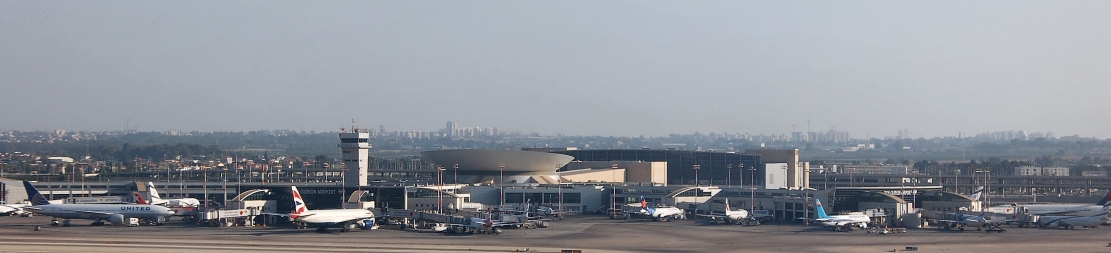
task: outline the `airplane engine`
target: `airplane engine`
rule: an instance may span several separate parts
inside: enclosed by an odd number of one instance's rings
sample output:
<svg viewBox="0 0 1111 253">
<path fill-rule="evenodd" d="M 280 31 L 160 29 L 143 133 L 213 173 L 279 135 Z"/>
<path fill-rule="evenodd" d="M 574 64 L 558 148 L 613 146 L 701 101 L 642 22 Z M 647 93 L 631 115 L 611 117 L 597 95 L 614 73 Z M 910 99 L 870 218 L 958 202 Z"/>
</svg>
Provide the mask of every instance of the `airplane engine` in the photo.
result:
<svg viewBox="0 0 1111 253">
<path fill-rule="evenodd" d="M 360 228 L 365 227 L 366 225 L 365 220 L 359 220 L 355 222 L 356 226 Z"/>
<path fill-rule="evenodd" d="M 109 222 L 113 225 L 117 226 L 121 226 L 125 224 L 124 220 L 124 216 L 121 214 L 110 214 L 108 218 Z"/>
</svg>

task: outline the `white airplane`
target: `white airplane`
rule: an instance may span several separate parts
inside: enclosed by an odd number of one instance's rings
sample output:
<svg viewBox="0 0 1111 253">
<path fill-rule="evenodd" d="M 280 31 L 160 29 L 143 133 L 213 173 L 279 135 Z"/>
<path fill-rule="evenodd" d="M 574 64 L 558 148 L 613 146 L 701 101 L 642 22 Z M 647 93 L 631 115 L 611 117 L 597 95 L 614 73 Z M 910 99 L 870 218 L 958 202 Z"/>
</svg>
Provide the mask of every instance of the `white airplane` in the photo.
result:
<svg viewBox="0 0 1111 253">
<path fill-rule="evenodd" d="M 326 231 L 328 227 L 341 225 L 341 231 L 346 232 L 356 226 L 365 227 L 365 220 L 372 219 L 375 217 L 372 211 L 364 209 L 338 209 L 316 210 L 308 210 L 303 199 L 295 186 L 291 186 L 295 205 L 294 213 L 287 214 L 277 214 L 275 215 L 287 216 L 300 228 L 311 226 L 317 227 L 317 231 Z"/>
<path fill-rule="evenodd" d="M 722 214 L 707 214 L 697 215 L 700 217 L 704 217 L 711 220 L 718 221 L 724 221 L 731 224 L 740 225 L 748 225 L 752 221 L 754 221 L 748 211 L 741 209 L 735 210 L 731 210 L 728 199 L 725 199 L 724 210 Z"/>
<path fill-rule="evenodd" d="M 851 231 L 853 227 L 866 228 L 871 221 L 869 217 L 860 213 L 852 213 L 844 215 L 827 215 L 825 210 L 822 206 L 819 199 L 815 199 L 817 216 L 819 217 L 813 221 L 823 225 L 834 227 L 834 231 Z"/>
<path fill-rule="evenodd" d="M 960 217 L 956 220 L 948 220 L 942 219 L 937 221 L 950 223 L 950 227 L 954 227 L 963 232 L 966 228 L 975 227 L 977 232 L 983 230 L 989 226 L 997 226 L 1006 223 L 1005 219 L 991 219 L 985 218 L 984 212 L 980 215 L 975 215 L 956 213 Z M 1002 232 L 1002 230 L 995 230 L 989 229 L 987 232 L 995 231 Z"/>
<path fill-rule="evenodd" d="M 980 198 L 982 195 L 984 188 L 984 186 L 980 186 L 975 189 L 975 190 L 969 197 L 974 200 L 980 200 Z"/>
<path fill-rule="evenodd" d="M 30 213 L 26 213 L 23 208 L 31 205 L 27 204 L 12 204 L 10 205 L 0 205 L 0 215 L 27 215 Z"/>
<path fill-rule="evenodd" d="M 81 219 L 94 220 L 93 225 L 104 225 L 104 221 L 108 221 L 113 225 L 124 225 L 125 220 L 131 218 L 136 218 L 161 222 L 165 218 L 174 214 L 173 211 L 166 207 L 141 204 L 51 204 L 29 181 L 23 181 L 25 187 L 28 195 L 31 199 L 32 206 L 23 209 L 39 214 L 65 219 L 63 225 L 68 226 L 70 219 Z"/>
<path fill-rule="evenodd" d="M 1029 204 L 1025 205 L 1017 204 L 1013 204 L 1009 206 L 997 206 L 988 208 L 988 212 L 1013 214 L 1022 213 L 1038 215 L 1067 216 L 1095 216 L 1104 212 L 1103 208 L 1111 199 L 1111 191 L 1107 195 L 1094 205 L 1090 204 Z"/>
<path fill-rule="evenodd" d="M 150 204 L 159 205 L 170 207 L 196 207 L 200 206 L 199 200 L 194 198 L 163 199 L 160 196 L 155 187 L 153 183 L 148 181 L 147 184 L 147 188 L 151 199 Z"/>
<path fill-rule="evenodd" d="M 1095 228 L 1106 222 L 1109 218 L 1108 211 L 1111 205 L 1105 205 L 1102 209 L 1103 212 L 1092 216 L 1041 216 L 1037 223 L 1039 226 L 1065 228 L 1071 229 L 1077 226 L 1088 228 Z"/>
<path fill-rule="evenodd" d="M 670 221 L 674 219 L 684 219 L 684 213 L 681 209 L 674 207 L 648 207 L 646 200 L 641 199 L 641 207 L 640 214 L 648 218 L 658 221 Z"/>
</svg>

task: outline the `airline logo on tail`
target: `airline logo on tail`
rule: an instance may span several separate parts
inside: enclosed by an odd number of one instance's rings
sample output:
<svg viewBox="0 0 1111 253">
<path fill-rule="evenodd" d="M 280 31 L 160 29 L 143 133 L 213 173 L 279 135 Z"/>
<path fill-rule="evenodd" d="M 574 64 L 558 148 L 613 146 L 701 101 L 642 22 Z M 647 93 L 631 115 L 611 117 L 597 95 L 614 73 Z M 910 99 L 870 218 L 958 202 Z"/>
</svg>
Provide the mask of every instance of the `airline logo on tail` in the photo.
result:
<svg viewBox="0 0 1111 253">
<path fill-rule="evenodd" d="M 295 219 L 300 216 L 303 212 L 308 211 L 300 194 L 296 187 L 297 186 L 292 186 L 292 191 L 294 199 L 295 209 L 295 211 L 289 216 L 294 219 Z"/>
<path fill-rule="evenodd" d="M 1111 191 L 1109 191 L 1107 195 L 1096 204 L 1099 205 L 1103 205 L 1105 206 L 1109 204 L 1111 200 Z"/>
<path fill-rule="evenodd" d="M 139 204 L 150 204 L 143 198 L 139 192 L 134 192 L 133 194 L 135 198 L 136 203 Z"/>
<path fill-rule="evenodd" d="M 979 200 L 983 192 L 984 188 L 983 186 L 979 186 L 981 187 L 977 187 L 976 189 L 969 197 L 974 200 Z"/>
<path fill-rule="evenodd" d="M 152 199 L 152 201 L 156 202 L 160 200 L 161 199 L 159 194 L 153 184 L 153 183 L 148 181 L 147 183 L 147 187 L 150 194 L 150 196 Z"/>
<path fill-rule="evenodd" d="M 32 205 L 46 205 L 50 204 L 49 200 L 44 197 L 29 181 L 23 181 L 27 194 L 29 197 Z"/>
<path fill-rule="evenodd" d="M 829 218 L 825 211 L 819 199 L 815 199 L 816 207 L 816 209 L 815 207 L 819 219 Z"/>
<path fill-rule="evenodd" d="M 729 204 L 728 198 L 727 200 L 726 198 L 724 205 L 724 211 L 728 213 L 729 212 L 731 211 Z"/>
</svg>

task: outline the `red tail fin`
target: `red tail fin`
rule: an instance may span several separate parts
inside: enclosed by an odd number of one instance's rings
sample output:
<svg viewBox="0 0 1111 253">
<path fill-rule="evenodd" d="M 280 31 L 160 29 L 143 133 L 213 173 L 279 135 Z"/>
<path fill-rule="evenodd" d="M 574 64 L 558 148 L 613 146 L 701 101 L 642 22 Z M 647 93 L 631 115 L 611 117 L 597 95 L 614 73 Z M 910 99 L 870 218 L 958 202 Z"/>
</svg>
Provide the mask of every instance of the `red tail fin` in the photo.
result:
<svg viewBox="0 0 1111 253">
<path fill-rule="evenodd" d="M 143 198 L 139 192 L 134 192 L 134 194 L 135 200 L 137 204 L 150 204 Z"/>
<path fill-rule="evenodd" d="M 292 186 L 292 192 L 294 200 L 295 208 L 293 213 L 291 213 L 291 218 L 296 219 L 299 215 L 308 210 L 303 199 L 302 198 L 297 189 L 296 186 Z"/>
</svg>

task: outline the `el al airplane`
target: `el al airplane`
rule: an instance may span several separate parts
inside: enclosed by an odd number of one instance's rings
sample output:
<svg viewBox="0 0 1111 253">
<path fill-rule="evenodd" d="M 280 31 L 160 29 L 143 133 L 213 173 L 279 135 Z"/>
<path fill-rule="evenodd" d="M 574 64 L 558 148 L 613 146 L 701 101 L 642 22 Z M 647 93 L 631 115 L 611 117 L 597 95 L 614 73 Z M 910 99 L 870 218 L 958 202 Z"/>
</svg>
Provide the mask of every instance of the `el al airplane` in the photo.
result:
<svg viewBox="0 0 1111 253">
<path fill-rule="evenodd" d="M 283 216 L 288 216 L 292 221 L 296 223 L 298 228 L 302 228 L 310 226 L 317 227 L 317 231 L 326 231 L 328 227 L 341 225 L 341 231 L 346 232 L 350 230 L 353 226 L 365 226 L 364 220 L 371 219 L 375 217 L 372 211 L 364 209 L 337 209 L 315 210 L 308 210 L 303 199 L 297 190 L 296 186 L 292 186 L 292 192 L 295 205 L 295 209 L 293 213 L 287 214 L 276 214 Z"/>
<path fill-rule="evenodd" d="M 826 226 L 831 226 L 837 231 L 851 231 L 853 227 L 867 228 L 868 225 L 871 221 L 869 217 L 860 213 L 854 213 L 843 215 L 827 215 L 819 200 L 815 198 L 817 217 L 814 221 Z"/>
<path fill-rule="evenodd" d="M 1090 216 L 1041 216 L 1038 221 L 1038 225 L 1045 227 L 1073 228 L 1077 226 L 1095 228 L 1106 222 L 1109 218 L 1108 211 L 1111 207 L 1111 203 L 1102 207 L 1102 213 Z"/>
<path fill-rule="evenodd" d="M 724 212 L 721 214 L 701 214 L 697 216 L 704 217 L 708 219 L 724 221 L 731 224 L 739 225 L 743 224 L 748 225 L 751 218 L 748 211 L 743 209 L 735 210 L 731 210 L 728 199 L 726 197 L 724 205 Z"/>
<path fill-rule="evenodd" d="M 150 204 L 167 206 L 170 207 L 198 207 L 200 204 L 198 199 L 194 198 L 165 199 L 162 199 L 156 189 L 153 183 L 148 181 L 147 184 L 147 188 L 150 194 L 151 199 Z"/>
<path fill-rule="evenodd" d="M 1101 213 L 1105 213 L 1104 207 L 1111 199 L 1111 191 L 1107 195 L 1094 205 L 1090 204 L 1031 204 L 1025 205 L 1017 204 L 1013 204 L 1009 206 L 999 206 L 987 208 L 989 212 L 1014 214 L 1023 212 L 1017 210 L 1023 210 L 1026 214 L 1063 216 L 1095 216 Z"/>
<path fill-rule="evenodd" d="M 108 221 L 113 225 L 123 225 L 125 220 L 129 218 L 135 218 L 159 221 L 174 214 L 173 211 L 166 207 L 141 204 L 51 204 L 29 181 L 23 181 L 27 193 L 30 197 L 32 206 L 24 207 L 24 209 L 39 214 L 65 219 L 64 225 L 68 226 L 70 219 L 81 219 L 94 220 L 93 225 L 104 225 L 104 221 Z"/>
</svg>

